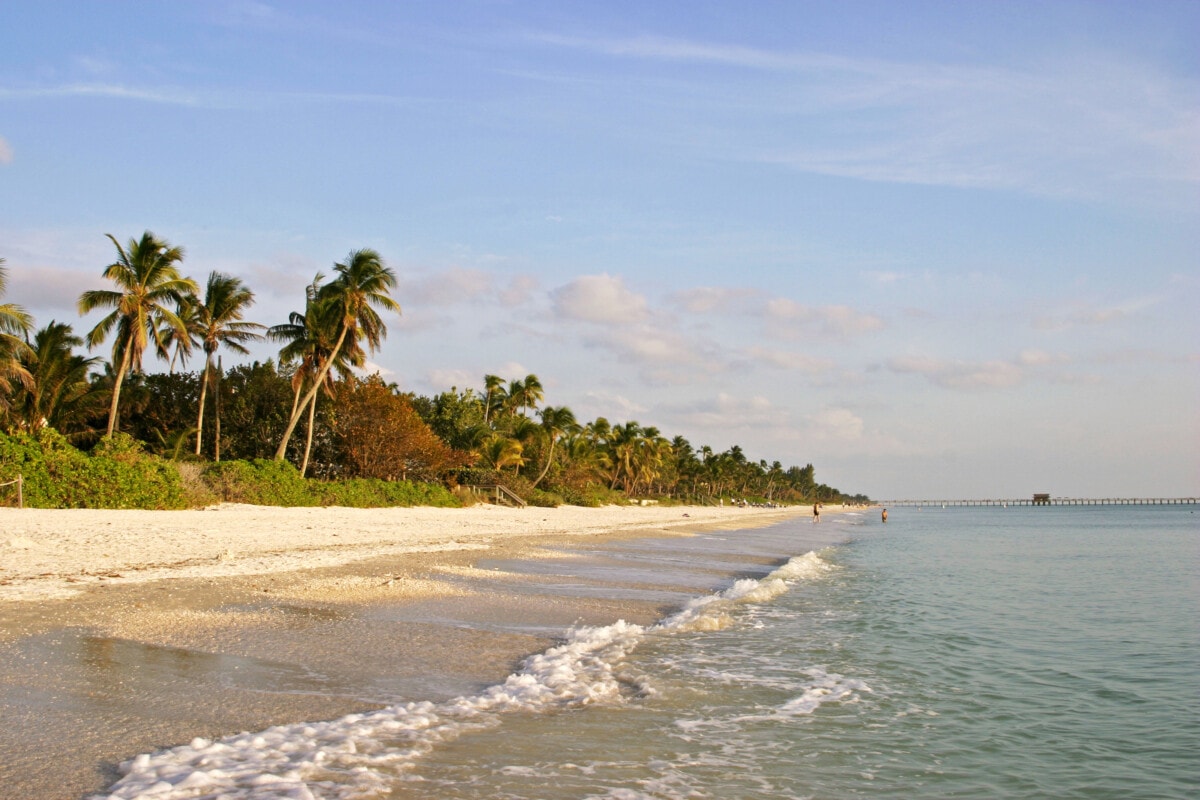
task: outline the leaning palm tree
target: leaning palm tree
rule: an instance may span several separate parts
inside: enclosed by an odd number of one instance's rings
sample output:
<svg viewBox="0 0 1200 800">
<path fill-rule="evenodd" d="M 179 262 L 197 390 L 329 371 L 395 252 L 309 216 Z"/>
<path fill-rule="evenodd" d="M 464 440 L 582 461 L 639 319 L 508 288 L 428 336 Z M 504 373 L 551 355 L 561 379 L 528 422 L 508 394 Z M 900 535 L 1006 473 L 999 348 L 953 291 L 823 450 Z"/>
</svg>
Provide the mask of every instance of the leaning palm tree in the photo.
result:
<svg viewBox="0 0 1200 800">
<path fill-rule="evenodd" d="M 333 346 L 338 334 L 337 325 L 339 318 L 330 313 L 330 305 L 320 303 L 320 291 L 324 277 L 319 272 L 306 290 L 306 307 L 304 313 L 292 312 L 287 323 L 271 327 L 267 332 L 268 339 L 283 343 L 280 353 L 280 363 L 297 363 L 292 377 L 293 401 L 291 414 L 304 414 L 306 406 L 308 416 L 305 448 L 300 467 L 301 476 L 306 473 L 311 452 L 318 394 L 313 394 L 305 407 L 299 400 L 311 385 L 318 385 L 328 397 L 333 394 L 335 372 L 344 378 L 352 374 L 351 368 L 363 365 L 366 356 L 357 344 L 352 348 L 343 347 L 331 370 L 323 370 L 324 366 L 333 356 Z M 315 382 L 323 371 L 325 376 L 321 383 Z"/>
<path fill-rule="evenodd" d="M 112 356 L 114 382 L 106 435 L 111 437 L 116 427 L 122 382 L 130 371 L 140 371 L 144 351 L 152 341 L 159 356 L 167 357 L 163 328 L 170 328 L 184 341 L 187 336 L 186 326 L 172 308 L 178 306 L 186 295 L 196 293 L 198 288 L 194 281 L 181 275 L 177 266 L 184 256 L 183 248 L 173 247 L 147 230 L 140 240 L 131 239 L 126 249 L 110 234 L 106 234 L 118 251 L 118 260 L 106 267 L 102 276 L 116 284 L 116 290 L 88 290 L 81 295 L 77 307 L 82 315 L 104 307 L 114 309 L 87 334 L 88 348 L 94 348 L 115 329 Z"/>
<path fill-rule="evenodd" d="M 206 358 L 201 380 L 198 418 L 197 416 L 195 453 L 198 457 L 202 450 L 203 422 L 207 390 L 210 376 L 213 372 L 213 357 L 222 344 L 234 352 L 245 354 L 249 352 L 243 343 L 263 338 L 260 332 L 266 326 L 256 323 L 243 321 L 244 312 L 255 302 L 253 292 L 244 286 L 239 278 L 214 271 L 209 275 L 204 300 L 195 306 L 196 318 L 199 324 L 198 333 Z"/>
<path fill-rule="evenodd" d="M 31 383 L 31 376 L 22 361 L 31 355 L 31 351 L 24 338 L 33 327 L 33 319 L 21 306 L 3 302 L 0 306 L 0 408 L 7 408 L 14 381 L 27 389 Z M 4 259 L 0 259 L 0 297 L 4 296 L 7 286 L 7 272 L 4 267 Z"/>
<path fill-rule="evenodd" d="M 323 320 L 328 319 L 338 332 L 330 356 L 321 367 L 306 395 L 291 415 L 276 453 L 276 460 L 283 460 L 290 439 L 305 407 L 312 401 L 343 352 L 361 349 L 364 341 L 371 352 L 377 350 L 386 334 L 386 326 L 375 308 L 400 313 L 400 307 L 390 295 L 397 282 L 394 272 L 384 264 L 379 254 L 372 249 L 361 249 L 350 253 L 345 263 L 335 264 L 336 279 L 319 288 L 314 305 Z"/>
<path fill-rule="evenodd" d="M 576 432 L 580 429 L 573 413 L 569 407 L 563 406 L 558 407 L 546 406 L 541 410 L 542 428 L 550 443 L 544 467 L 532 486 L 537 487 L 546 476 L 552 464 L 555 446 L 557 442 L 562 436 Z"/>
</svg>

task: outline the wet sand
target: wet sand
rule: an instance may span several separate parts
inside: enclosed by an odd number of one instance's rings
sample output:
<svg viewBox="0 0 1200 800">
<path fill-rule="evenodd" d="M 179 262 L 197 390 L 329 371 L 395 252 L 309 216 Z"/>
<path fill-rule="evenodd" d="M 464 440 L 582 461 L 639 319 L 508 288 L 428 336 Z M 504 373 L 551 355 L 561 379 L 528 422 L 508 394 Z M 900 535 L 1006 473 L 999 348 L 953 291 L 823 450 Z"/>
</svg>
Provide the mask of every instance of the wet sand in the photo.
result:
<svg viewBox="0 0 1200 800">
<path fill-rule="evenodd" d="M 658 586 L 651 580 L 585 591 L 555 591 L 556 576 L 504 567 L 559 554 L 554 548 L 626 537 L 684 535 L 703 527 L 743 528 L 783 521 L 803 510 L 660 508 L 580 509 L 391 509 L 371 514 L 349 509 L 274 509 L 223 507 L 195 512 L 59 512 L 0 510 L 0 754 L 0 798 L 78 798 L 102 791 L 120 777 L 120 760 L 202 736 L 215 737 L 292 722 L 331 718 L 408 699 L 438 700 L 468 694 L 505 679 L 526 655 L 546 649 L 571 624 L 602 625 L 620 619 L 649 624 L 671 608 L 678 586 Z"/>
</svg>

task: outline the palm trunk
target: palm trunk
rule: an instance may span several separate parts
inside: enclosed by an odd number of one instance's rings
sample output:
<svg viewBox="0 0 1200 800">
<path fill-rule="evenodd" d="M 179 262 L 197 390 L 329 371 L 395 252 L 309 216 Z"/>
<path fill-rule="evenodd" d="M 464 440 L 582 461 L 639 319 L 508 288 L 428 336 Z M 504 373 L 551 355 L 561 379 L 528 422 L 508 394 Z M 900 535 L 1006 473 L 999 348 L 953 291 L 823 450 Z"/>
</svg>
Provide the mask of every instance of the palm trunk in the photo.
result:
<svg viewBox="0 0 1200 800">
<path fill-rule="evenodd" d="M 120 392 L 125 373 L 128 369 L 130 358 L 128 342 L 122 356 L 122 361 L 119 369 L 114 377 L 114 384 L 106 435 L 107 437 L 111 438 L 115 430 L 116 426 Z"/>
<path fill-rule="evenodd" d="M 196 428 L 196 443 L 194 452 L 196 456 L 200 456 L 202 451 L 202 438 L 203 420 L 210 372 L 211 360 L 211 356 L 206 356 L 206 364 L 202 374 L 199 399 L 199 409 Z"/>
<path fill-rule="evenodd" d="M 284 459 L 287 446 L 298 422 L 304 408 L 310 403 L 321 386 L 336 360 L 348 332 L 347 328 L 343 326 L 337 342 L 325 364 L 315 378 L 312 386 L 300 405 L 300 409 L 294 410 L 288 424 L 275 455 L 275 460 L 280 461 Z"/>
<path fill-rule="evenodd" d="M 552 437 L 551 439 L 551 443 L 547 457 L 546 464 L 540 475 L 538 477 L 533 483 L 533 487 L 536 488 L 545 477 L 549 470 L 552 463 L 552 460 L 556 439 Z"/>
<path fill-rule="evenodd" d="M 305 477 L 310 456 L 315 422 L 315 408 L 317 400 L 317 395 L 313 395 L 313 399 L 309 404 L 307 426 L 306 444 L 300 471 L 301 477 Z"/>
<path fill-rule="evenodd" d="M 220 357 L 218 357 L 218 363 L 214 383 L 214 462 L 220 463 L 221 441 L 221 435 L 220 416 L 221 406 L 220 383 L 223 371 Z"/>
</svg>

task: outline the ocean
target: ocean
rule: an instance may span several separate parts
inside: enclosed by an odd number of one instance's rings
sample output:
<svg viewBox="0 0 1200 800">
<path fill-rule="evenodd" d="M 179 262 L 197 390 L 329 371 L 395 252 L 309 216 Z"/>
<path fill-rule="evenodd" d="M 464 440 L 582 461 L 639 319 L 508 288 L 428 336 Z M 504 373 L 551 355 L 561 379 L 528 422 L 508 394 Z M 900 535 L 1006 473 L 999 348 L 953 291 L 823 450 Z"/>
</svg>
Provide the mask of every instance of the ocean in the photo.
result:
<svg viewBox="0 0 1200 800">
<path fill-rule="evenodd" d="M 377 711 L 207 740 L 132 758 L 123 779 L 102 796 L 117 798 L 602 798 L 616 800 L 696 798 L 1074 798 L 1126 800 L 1200 797 L 1200 520 L 1193 506 L 1059 506 L 1052 507 L 894 508 L 885 524 L 876 510 L 825 515 L 818 526 L 804 518 L 767 528 L 589 544 L 542 561 L 484 564 L 483 568 L 540 574 L 526 591 L 566 596 L 602 590 L 674 609 L 655 625 L 615 624 L 562 630 L 555 646 L 528 659 L 504 682 L 451 700 L 407 699 Z"/>
</svg>

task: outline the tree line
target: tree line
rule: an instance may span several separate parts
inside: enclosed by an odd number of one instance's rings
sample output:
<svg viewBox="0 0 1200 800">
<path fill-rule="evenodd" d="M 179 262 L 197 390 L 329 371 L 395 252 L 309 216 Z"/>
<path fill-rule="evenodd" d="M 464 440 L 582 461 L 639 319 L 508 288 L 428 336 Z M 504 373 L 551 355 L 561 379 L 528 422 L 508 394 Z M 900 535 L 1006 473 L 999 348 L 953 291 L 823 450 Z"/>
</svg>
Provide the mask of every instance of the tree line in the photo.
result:
<svg viewBox="0 0 1200 800">
<path fill-rule="evenodd" d="M 246 320 L 256 298 L 238 277 L 213 271 L 202 286 L 180 271 L 185 252 L 148 232 L 123 244 L 109 234 L 117 256 L 101 273 L 112 288 L 84 291 L 78 301 L 78 313 L 107 312 L 82 336 L 69 324 L 54 320 L 39 329 L 21 305 L 0 302 L 0 425 L 11 434 L 35 435 L 49 427 L 83 450 L 120 434 L 131 436 L 147 450 L 173 460 L 289 460 L 303 474 L 323 479 L 371 478 L 476 485 L 503 484 L 535 502 L 593 504 L 637 498 L 666 498 L 695 502 L 742 500 L 776 503 L 866 501 L 816 482 L 812 464 L 800 467 L 750 460 L 737 445 L 721 453 L 635 422 L 579 421 L 569 407 L 544 405 L 544 388 L 535 374 L 512 380 L 485 374 L 479 388 L 452 389 L 429 397 L 409 393 L 375 375 L 359 375 L 368 355 L 380 348 L 388 332 L 382 313 L 401 313 L 393 293 L 398 279 L 374 249 L 356 250 L 303 288 L 303 308 L 273 327 Z M 223 367 L 222 352 L 248 356 L 248 344 L 265 339 L 279 345 L 278 359 Z M 145 371 L 149 353 L 166 364 L 166 372 Z M 7 272 L 0 258 L 0 301 L 6 296 Z M 108 360 L 87 354 L 108 341 Z M 196 370 L 187 369 L 194 356 L 203 359 Z"/>
</svg>

